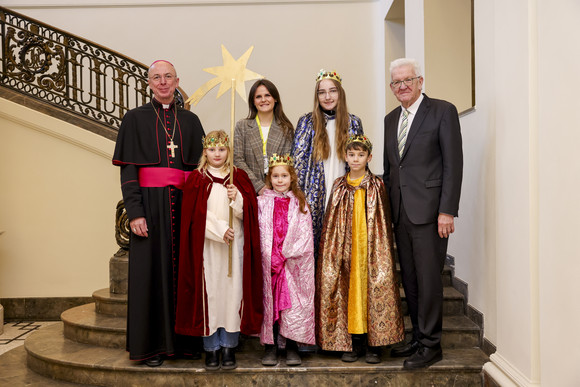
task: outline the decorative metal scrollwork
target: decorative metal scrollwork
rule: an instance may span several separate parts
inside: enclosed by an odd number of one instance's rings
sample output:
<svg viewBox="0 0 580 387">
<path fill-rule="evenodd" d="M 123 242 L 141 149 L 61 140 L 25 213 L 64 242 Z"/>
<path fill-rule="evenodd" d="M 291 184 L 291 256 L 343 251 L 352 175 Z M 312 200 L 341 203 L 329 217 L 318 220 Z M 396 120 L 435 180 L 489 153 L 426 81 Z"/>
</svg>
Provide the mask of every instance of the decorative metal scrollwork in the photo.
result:
<svg viewBox="0 0 580 387">
<path fill-rule="evenodd" d="M 122 118 L 127 111 L 148 102 L 150 98 L 147 86 L 147 67 L 142 64 L 108 49 L 76 36 L 64 32 L 0 6 L 0 31 L 2 43 L 0 63 L 2 70 L 1 85 L 63 108 L 90 119 L 117 129 L 120 125 Z"/>
<path fill-rule="evenodd" d="M 126 210 L 124 205 L 124 201 L 120 200 L 116 206 L 115 227 L 115 236 L 117 243 L 121 249 L 127 251 L 129 248 L 130 228 Z"/>
</svg>

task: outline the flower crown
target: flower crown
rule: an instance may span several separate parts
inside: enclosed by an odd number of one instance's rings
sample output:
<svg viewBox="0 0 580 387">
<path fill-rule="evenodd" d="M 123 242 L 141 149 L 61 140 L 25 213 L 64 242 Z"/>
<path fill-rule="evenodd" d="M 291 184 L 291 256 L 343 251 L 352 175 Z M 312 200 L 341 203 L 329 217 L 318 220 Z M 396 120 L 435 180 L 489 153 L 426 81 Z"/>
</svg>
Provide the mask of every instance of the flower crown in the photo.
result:
<svg viewBox="0 0 580 387">
<path fill-rule="evenodd" d="M 368 137 L 364 135 L 356 135 L 352 136 L 349 136 L 349 137 L 346 143 L 346 146 L 353 143 L 361 143 L 368 148 L 369 151 L 369 155 L 372 151 L 372 144 Z"/>
<path fill-rule="evenodd" d="M 202 138 L 203 148 L 204 149 L 206 149 L 210 147 L 228 147 L 229 149 L 229 140 L 228 136 L 223 134 L 224 133 L 214 133 L 216 134 L 211 134 Z"/>
<path fill-rule="evenodd" d="M 293 158 L 289 155 L 291 154 L 279 155 L 275 153 L 269 159 L 269 168 L 276 166 L 282 165 L 293 166 Z"/>
<path fill-rule="evenodd" d="M 342 79 L 338 74 L 336 71 L 328 72 L 323 69 L 320 69 L 317 76 L 316 81 L 320 81 L 324 79 L 333 79 L 339 82 L 340 83 L 342 83 Z"/>
</svg>

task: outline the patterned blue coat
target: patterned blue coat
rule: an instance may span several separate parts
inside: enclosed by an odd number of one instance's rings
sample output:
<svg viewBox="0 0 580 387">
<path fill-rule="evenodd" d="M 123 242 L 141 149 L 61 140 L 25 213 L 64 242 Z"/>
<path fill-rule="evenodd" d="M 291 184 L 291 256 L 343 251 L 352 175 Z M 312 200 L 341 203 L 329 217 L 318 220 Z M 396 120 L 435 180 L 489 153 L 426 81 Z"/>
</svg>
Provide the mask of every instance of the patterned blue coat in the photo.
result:
<svg viewBox="0 0 580 387">
<path fill-rule="evenodd" d="M 312 113 L 307 113 L 300 118 L 296 127 L 292 155 L 294 158 L 294 166 L 298 176 L 298 182 L 305 195 L 311 211 L 313 223 L 315 258 L 317 254 L 325 208 L 325 204 L 326 186 L 323 161 L 315 161 L 313 158 L 313 142 L 314 138 L 313 117 Z M 350 119 L 348 131 L 350 135 L 363 134 L 362 122 L 356 115 L 349 114 Z M 329 119 L 325 113 L 325 119 Z"/>
</svg>

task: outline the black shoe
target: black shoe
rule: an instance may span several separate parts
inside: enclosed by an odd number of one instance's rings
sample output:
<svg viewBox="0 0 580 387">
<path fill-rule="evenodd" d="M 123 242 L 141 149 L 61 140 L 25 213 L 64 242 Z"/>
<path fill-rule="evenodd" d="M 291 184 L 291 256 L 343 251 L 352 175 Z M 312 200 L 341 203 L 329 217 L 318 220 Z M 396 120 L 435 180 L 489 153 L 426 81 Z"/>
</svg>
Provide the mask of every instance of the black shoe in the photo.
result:
<svg viewBox="0 0 580 387">
<path fill-rule="evenodd" d="M 356 334 L 352 336 L 352 351 L 348 352 L 344 352 L 341 358 L 342 362 L 353 362 L 357 361 L 359 357 L 361 357 L 364 353 L 363 345 L 363 341 L 364 335 Z"/>
<path fill-rule="evenodd" d="M 265 349 L 265 353 L 261 360 L 262 365 L 267 366 L 274 366 L 278 364 L 277 354 L 277 350 L 276 345 L 266 345 Z"/>
<path fill-rule="evenodd" d="M 223 348 L 222 361 L 222 369 L 227 370 L 236 369 L 237 365 L 235 357 L 235 348 L 229 348 L 225 347 Z"/>
<path fill-rule="evenodd" d="M 287 348 L 286 355 L 286 365 L 289 366 L 294 366 L 301 365 L 302 362 L 300 357 L 296 349 L 294 348 Z"/>
<path fill-rule="evenodd" d="M 162 357 L 160 355 L 156 355 L 144 361 L 144 362 L 147 366 L 152 367 L 157 367 L 162 365 L 164 361 Z"/>
<path fill-rule="evenodd" d="M 216 350 L 214 351 L 206 351 L 205 354 L 205 368 L 208 370 L 216 370 L 220 368 L 219 354 L 220 350 Z"/>
<path fill-rule="evenodd" d="M 365 358 L 366 363 L 373 364 L 377 364 L 381 362 L 381 347 L 376 347 L 368 346 L 366 351 Z"/>
<path fill-rule="evenodd" d="M 344 362 L 353 362 L 357 361 L 360 356 L 360 353 L 356 351 L 352 351 L 348 352 L 344 352 L 342 355 L 341 360 Z"/>
<path fill-rule="evenodd" d="M 424 368 L 429 366 L 441 360 L 442 360 L 442 350 L 440 346 L 435 347 L 433 348 L 422 346 L 416 353 L 404 361 L 403 365 L 405 369 L 413 369 Z"/>
<path fill-rule="evenodd" d="M 419 342 L 415 340 L 410 341 L 410 342 L 403 346 L 391 349 L 390 357 L 407 357 L 412 355 L 416 353 L 421 346 L 420 342 Z"/>
</svg>

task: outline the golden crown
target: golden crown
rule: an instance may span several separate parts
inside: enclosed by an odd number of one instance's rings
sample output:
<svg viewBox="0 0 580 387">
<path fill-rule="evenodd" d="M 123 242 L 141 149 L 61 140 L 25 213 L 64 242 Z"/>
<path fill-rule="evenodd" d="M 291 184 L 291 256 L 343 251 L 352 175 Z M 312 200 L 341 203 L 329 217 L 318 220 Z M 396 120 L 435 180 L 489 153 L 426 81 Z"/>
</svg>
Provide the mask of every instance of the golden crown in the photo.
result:
<svg viewBox="0 0 580 387">
<path fill-rule="evenodd" d="M 361 143 L 368 148 L 370 154 L 372 151 L 372 144 L 368 137 L 364 135 L 356 135 L 352 136 L 351 134 L 348 139 L 346 145 L 347 147 L 349 144 L 356 143 Z"/>
<path fill-rule="evenodd" d="M 210 147 L 229 147 L 229 139 L 227 135 L 223 132 L 217 132 L 215 133 L 210 133 L 209 135 L 202 138 L 203 148 L 206 149 Z"/>
<path fill-rule="evenodd" d="M 342 79 L 338 74 L 336 71 L 328 72 L 323 69 L 320 69 L 317 76 L 316 81 L 320 81 L 324 79 L 333 79 L 339 82 L 340 83 L 342 83 Z"/>
<path fill-rule="evenodd" d="M 280 165 L 284 165 L 293 166 L 293 158 L 289 155 L 291 154 L 279 155 L 275 153 L 269 159 L 269 168 Z"/>
</svg>

